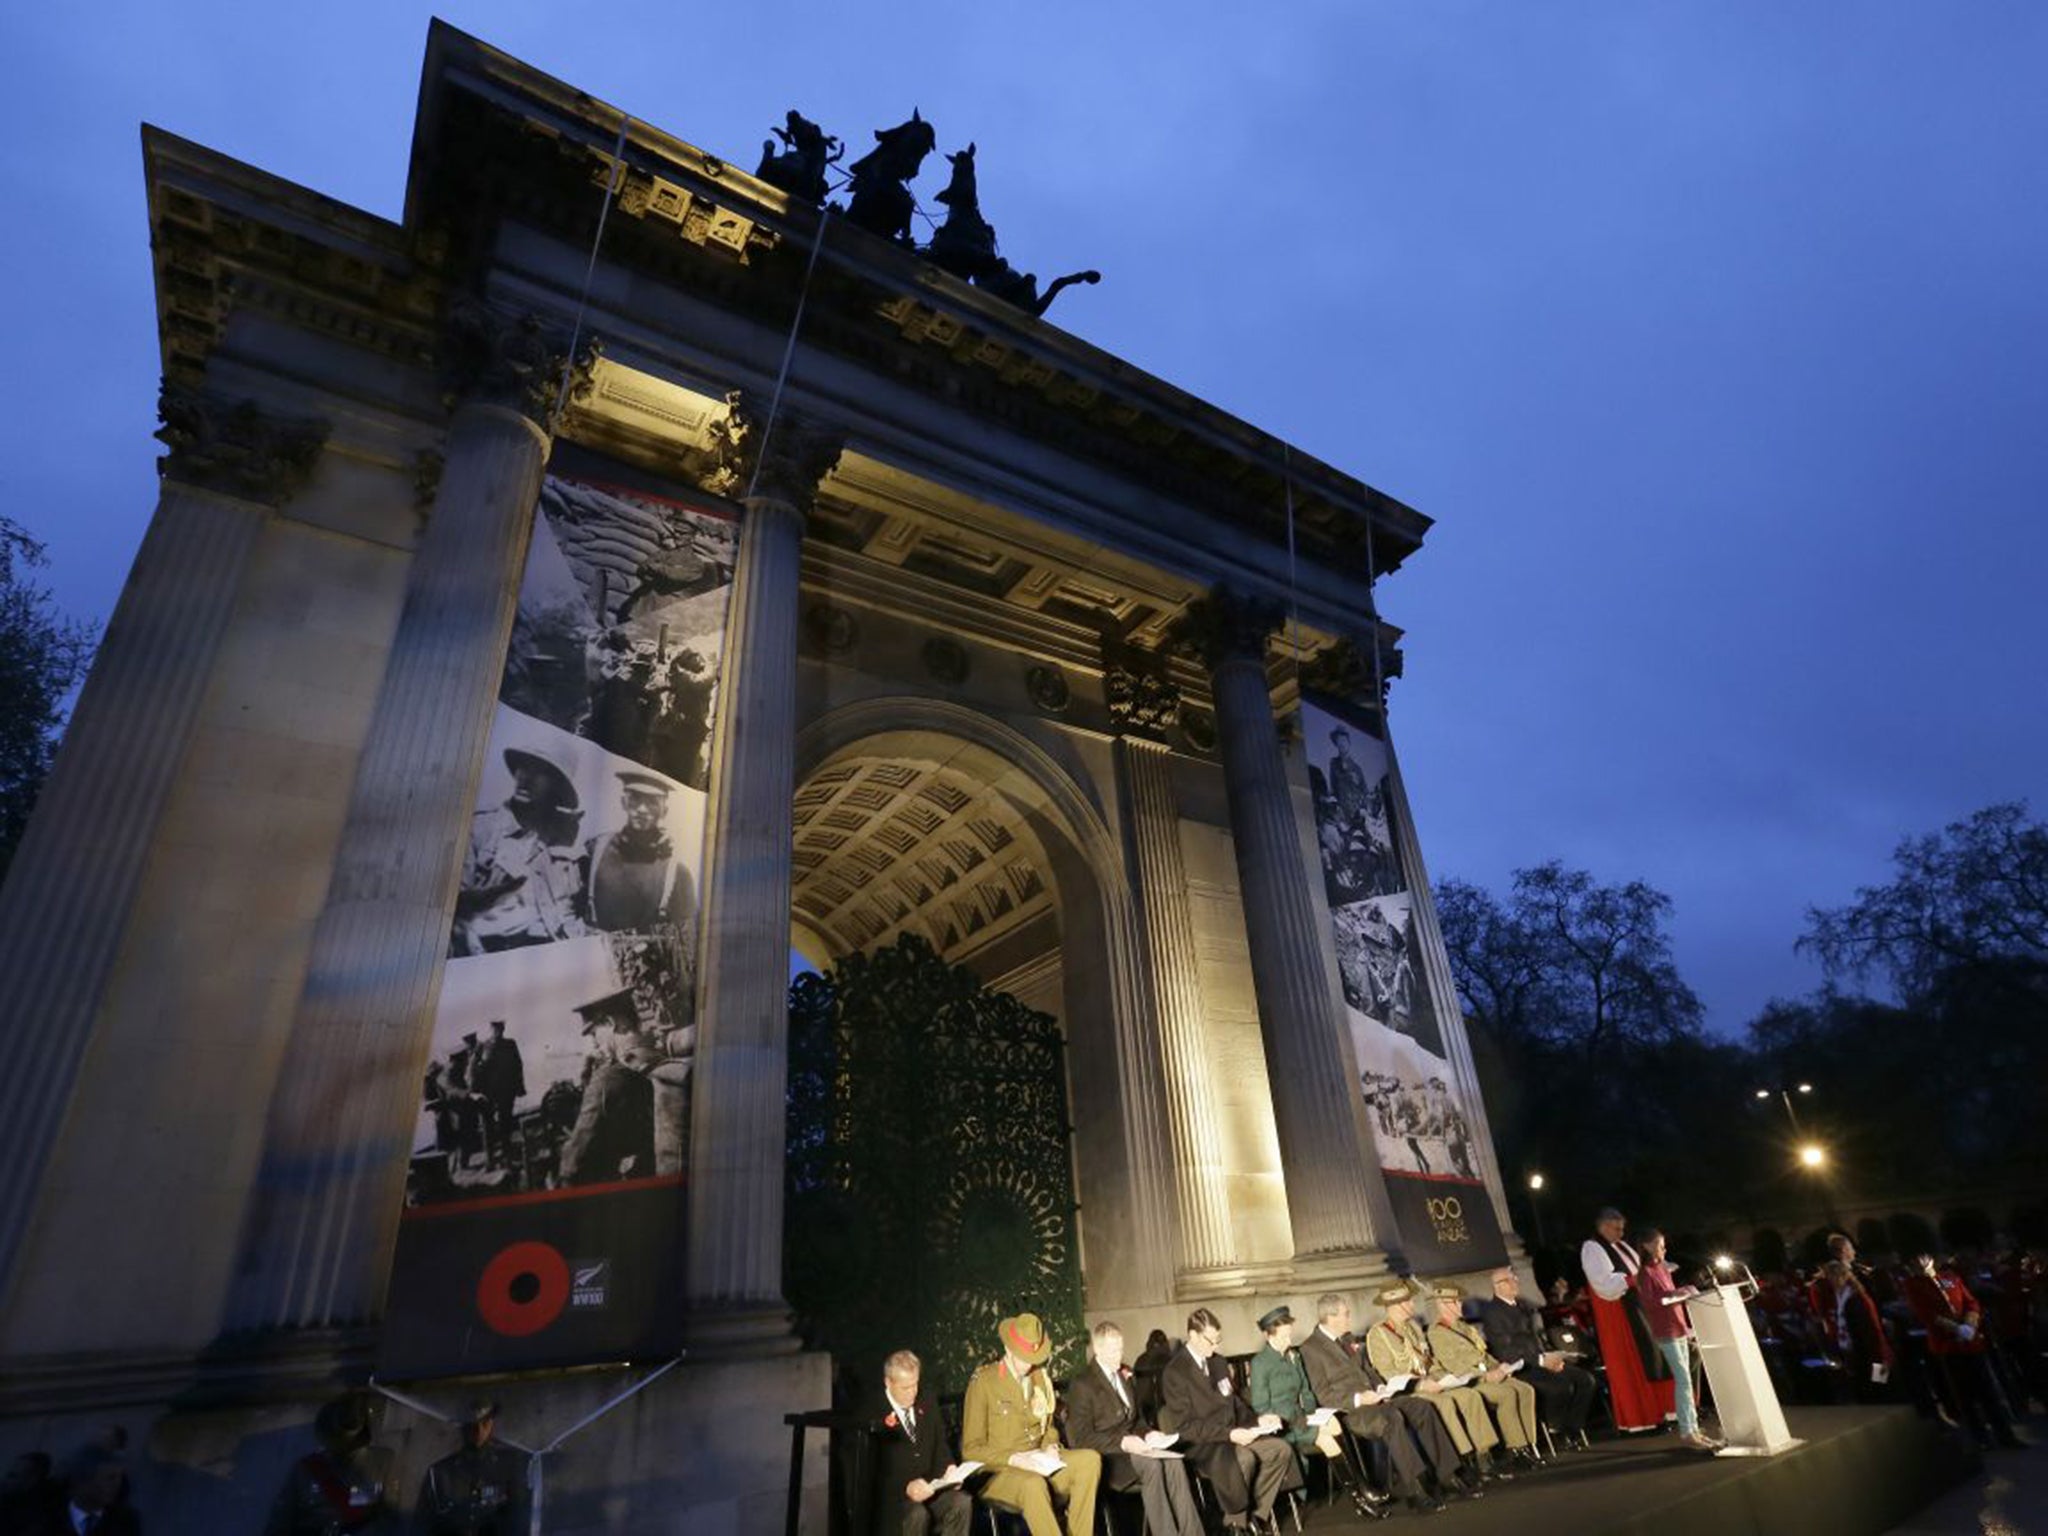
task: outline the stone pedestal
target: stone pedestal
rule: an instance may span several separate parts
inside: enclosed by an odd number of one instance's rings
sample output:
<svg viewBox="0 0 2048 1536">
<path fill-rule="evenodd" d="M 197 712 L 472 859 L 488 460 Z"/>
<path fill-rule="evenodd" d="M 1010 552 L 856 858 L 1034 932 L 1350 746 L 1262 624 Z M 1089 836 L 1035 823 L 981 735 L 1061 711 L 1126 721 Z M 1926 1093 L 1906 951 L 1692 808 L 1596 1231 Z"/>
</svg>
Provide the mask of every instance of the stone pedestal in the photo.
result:
<svg viewBox="0 0 2048 1536">
<path fill-rule="evenodd" d="M 1297 1257 L 1369 1254 L 1375 1239 L 1366 1182 L 1376 1176 L 1362 1154 L 1364 1129 L 1335 1010 L 1336 984 L 1328 966 L 1264 669 L 1265 641 L 1279 623 L 1277 611 L 1220 590 L 1192 608 L 1178 639 L 1201 656 L 1211 672 L 1232 835 Z"/>
</svg>

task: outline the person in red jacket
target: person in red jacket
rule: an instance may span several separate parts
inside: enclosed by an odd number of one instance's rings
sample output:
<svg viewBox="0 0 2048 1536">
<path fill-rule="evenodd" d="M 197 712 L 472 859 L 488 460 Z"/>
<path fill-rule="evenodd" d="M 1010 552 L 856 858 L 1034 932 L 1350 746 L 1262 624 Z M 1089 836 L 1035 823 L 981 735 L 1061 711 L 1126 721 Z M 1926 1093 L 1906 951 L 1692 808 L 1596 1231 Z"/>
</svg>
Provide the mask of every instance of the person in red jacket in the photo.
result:
<svg viewBox="0 0 2048 1536">
<path fill-rule="evenodd" d="M 2018 1448 L 2026 1444 L 2017 1437 L 2002 1393 L 1992 1373 L 1982 1328 L 1982 1309 L 1958 1273 L 1938 1268 L 1931 1254 L 1917 1254 L 1905 1288 L 1906 1299 L 1927 1332 L 1927 1350 L 1948 1391 L 1952 1408 L 1968 1423 L 1980 1444 Z"/>
</svg>

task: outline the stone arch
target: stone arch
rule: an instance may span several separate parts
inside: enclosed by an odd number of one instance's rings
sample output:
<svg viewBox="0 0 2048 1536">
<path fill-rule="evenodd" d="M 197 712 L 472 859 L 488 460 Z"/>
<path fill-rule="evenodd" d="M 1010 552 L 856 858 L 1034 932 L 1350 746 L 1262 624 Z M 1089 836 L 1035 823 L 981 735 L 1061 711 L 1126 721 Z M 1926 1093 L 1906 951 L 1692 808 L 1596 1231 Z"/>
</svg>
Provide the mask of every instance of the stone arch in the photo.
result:
<svg viewBox="0 0 2048 1536">
<path fill-rule="evenodd" d="M 853 757 L 930 759 L 938 750 L 947 764 L 1004 794 L 1030 823 L 1046 855 L 1057 887 L 1064 1004 L 1082 1245 L 1090 1308 L 1161 1301 L 1171 1294 L 1176 1239 L 1159 1053 L 1151 1016 L 1134 894 L 1118 839 L 1086 788 L 1044 748 L 998 718 L 950 701 L 904 696 L 871 699 L 840 706 L 811 721 L 797 736 L 795 770 L 799 794 L 821 767 Z"/>
</svg>

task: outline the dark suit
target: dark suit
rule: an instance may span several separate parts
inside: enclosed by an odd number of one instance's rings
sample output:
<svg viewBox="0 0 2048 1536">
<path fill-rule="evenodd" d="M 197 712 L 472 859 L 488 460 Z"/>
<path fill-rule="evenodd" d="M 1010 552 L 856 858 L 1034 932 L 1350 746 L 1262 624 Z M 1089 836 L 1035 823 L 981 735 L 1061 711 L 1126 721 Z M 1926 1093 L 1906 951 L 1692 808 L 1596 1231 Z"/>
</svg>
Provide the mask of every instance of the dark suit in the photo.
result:
<svg viewBox="0 0 2048 1536">
<path fill-rule="evenodd" d="M 1557 1431 L 1571 1436 L 1582 1433 L 1597 1395 L 1597 1385 L 1591 1373 L 1566 1361 L 1557 1371 L 1544 1368 L 1538 1361 L 1544 1351 L 1542 1310 L 1520 1297 L 1512 1304 L 1496 1296 L 1482 1303 L 1479 1310 L 1489 1355 L 1504 1362 L 1525 1361 L 1520 1378 L 1536 1392 L 1540 1416 Z"/>
<path fill-rule="evenodd" d="M 1256 1416 L 1237 1391 L 1226 1360 L 1213 1352 L 1206 1362 L 1197 1361 L 1184 1343 L 1177 1347 L 1161 1375 L 1161 1428 L 1180 1433 L 1188 1459 L 1214 1488 L 1229 1524 L 1241 1525 L 1248 1509 L 1262 1520 L 1270 1516 L 1277 1496 L 1288 1487 L 1301 1487 L 1301 1478 L 1291 1447 L 1279 1436 L 1267 1436 L 1241 1446 L 1229 1440 L 1231 1430 L 1256 1426 Z"/>
<path fill-rule="evenodd" d="M 1356 1436 L 1381 1442 L 1388 1451 L 1398 1491 L 1420 1492 L 1424 1460 L 1436 1478 L 1439 1488 L 1450 1490 L 1461 1459 L 1438 1413 L 1427 1403 L 1406 1394 L 1379 1405 L 1354 1406 L 1359 1393 L 1379 1390 L 1384 1383 L 1351 1333 L 1334 1339 L 1319 1326 L 1310 1330 L 1298 1348 L 1319 1405 L 1338 1408 L 1346 1428 Z"/>
<path fill-rule="evenodd" d="M 1144 1434 L 1151 1428 L 1140 1415 L 1136 1403 L 1134 1378 L 1123 1376 L 1121 1397 L 1100 1366 L 1091 1361 L 1078 1372 L 1066 1390 L 1065 1438 L 1070 1446 L 1094 1450 L 1102 1456 L 1104 1487 L 1121 1493 L 1137 1487 L 1143 1502 L 1147 1536 L 1200 1536 L 1201 1528 L 1183 1463 L 1174 1460 L 1131 1456 L 1120 1449 L 1124 1437 Z"/>
<path fill-rule="evenodd" d="M 941 1490 L 923 1503 L 914 1502 L 905 1490 L 913 1479 L 934 1480 L 943 1474 L 950 1460 L 943 1419 L 932 1402 L 923 1398 L 913 1405 L 909 1426 L 884 1396 L 880 1415 L 871 1430 L 874 1469 L 873 1536 L 966 1536 L 972 1515 L 972 1498 L 959 1486 Z"/>
</svg>

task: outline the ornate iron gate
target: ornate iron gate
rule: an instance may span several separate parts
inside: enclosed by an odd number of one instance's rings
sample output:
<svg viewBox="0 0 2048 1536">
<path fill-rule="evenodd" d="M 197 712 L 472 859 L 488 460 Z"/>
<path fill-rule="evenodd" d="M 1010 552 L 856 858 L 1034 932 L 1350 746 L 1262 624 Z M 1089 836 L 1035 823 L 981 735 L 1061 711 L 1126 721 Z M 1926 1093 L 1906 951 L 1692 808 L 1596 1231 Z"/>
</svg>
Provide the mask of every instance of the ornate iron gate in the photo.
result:
<svg viewBox="0 0 2048 1536">
<path fill-rule="evenodd" d="M 1055 1019 L 981 986 L 971 972 L 943 961 L 923 939 L 908 934 L 887 948 L 847 958 L 827 976 L 800 976 L 791 988 L 785 1288 L 813 1344 L 831 1349 L 864 1384 L 878 1381 L 880 1360 L 896 1347 L 917 1349 L 934 1393 L 959 1393 L 974 1367 L 994 1355 L 996 1322 L 1020 1310 L 1038 1311 L 1060 1350 L 1056 1375 L 1080 1359 L 1083 1329 L 1062 1041 Z"/>
</svg>

